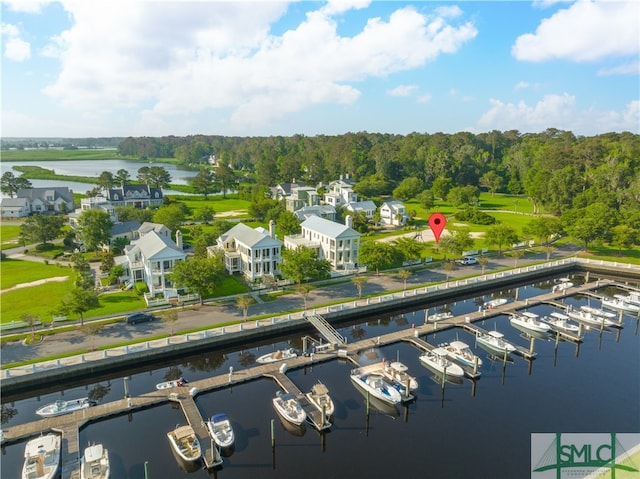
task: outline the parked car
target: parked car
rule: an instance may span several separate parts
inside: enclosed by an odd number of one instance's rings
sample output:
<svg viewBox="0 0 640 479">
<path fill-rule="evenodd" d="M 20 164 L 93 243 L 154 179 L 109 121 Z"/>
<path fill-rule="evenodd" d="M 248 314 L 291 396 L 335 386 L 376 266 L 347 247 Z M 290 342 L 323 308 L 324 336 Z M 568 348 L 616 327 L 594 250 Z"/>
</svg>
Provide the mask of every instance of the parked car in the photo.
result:
<svg viewBox="0 0 640 479">
<path fill-rule="evenodd" d="M 126 316 L 126 324 L 134 324 L 152 321 L 157 318 L 153 315 L 148 313 L 134 313 Z"/>
<path fill-rule="evenodd" d="M 475 257 L 468 256 L 457 260 L 457 263 L 461 265 L 474 265 L 479 263 Z"/>
</svg>

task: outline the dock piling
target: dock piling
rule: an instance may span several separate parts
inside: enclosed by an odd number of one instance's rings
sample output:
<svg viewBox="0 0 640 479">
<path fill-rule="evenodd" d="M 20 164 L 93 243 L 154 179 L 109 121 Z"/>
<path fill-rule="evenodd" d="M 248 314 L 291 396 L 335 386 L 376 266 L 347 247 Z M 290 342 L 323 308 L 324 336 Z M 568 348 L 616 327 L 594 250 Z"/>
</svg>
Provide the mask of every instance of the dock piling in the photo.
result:
<svg viewBox="0 0 640 479">
<path fill-rule="evenodd" d="M 275 436 L 274 419 L 271 419 L 270 423 L 271 435 L 271 444 L 272 448 L 275 448 Z"/>
</svg>

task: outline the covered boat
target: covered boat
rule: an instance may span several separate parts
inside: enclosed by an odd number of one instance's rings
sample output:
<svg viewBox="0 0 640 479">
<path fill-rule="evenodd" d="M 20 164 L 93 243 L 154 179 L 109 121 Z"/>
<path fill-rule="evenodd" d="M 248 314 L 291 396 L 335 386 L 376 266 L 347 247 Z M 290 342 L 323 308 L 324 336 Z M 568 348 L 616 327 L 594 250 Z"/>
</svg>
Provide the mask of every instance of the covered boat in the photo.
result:
<svg viewBox="0 0 640 479">
<path fill-rule="evenodd" d="M 200 461 L 202 454 L 202 449 L 198 438 L 193 428 L 189 425 L 177 427 L 173 430 L 167 433 L 167 437 L 174 452 L 181 459 L 187 463 L 192 463 Z"/>
<path fill-rule="evenodd" d="M 71 413 L 75 411 L 88 408 L 95 405 L 97 403 L 91 400 L 87 397 L 71 400 L 58 400 L 53 403 L 48 404 L 36 410 L 36 414 L 43 417 L 52 417 Z"/>
<path fill-rule="evenodd" d="M 207 423 L 208 430 L 211 437 L 220 448 L 231 448 L 234 444 L 235 438 L 234 431 L 229 418 L 225 413 L 219 413 L 212 416 L 210 420 Z"/>
<path fill-rule="evenodd" d="M 298 352 L 293 348 L 288 348 L 283 350 L 278 350 L 261 356 L 256 359 L 256 362 L 263 364 L 273 363 L 274 362 L 286 360 L 294 358 L 298 356 Z"/>
<path fill-rule="evenodd" d="M 321 412 L 324 411 L 325 416 L 332 416 L 335 410 L 334 404 L 329 394 L 328 388 L 322 383 L 319 382 L 312 387 L 311 391 L 305 394 L 306 399 L 317 409 Z"/>
<path fill-rule="evenodd" d="M 108 450 L 104 448 L 102 444 L 96 444 L 85 448 L 84 453 L 81 459 L 81 479 L 110 479 L 110 467 Z"/>
<path fill-rule="evenodd" d="M 278 392 L 276 397 L 272 399 L 273 406 L 283 419 L 297 426 L 301 425 L 306 420 L 306 413 L 298 400 L 294 394 Z"/>
<path fill-rule="evenodd" d="M 569 316 L 558 312 L 553 312 L 548 316 L 541 319 L 550 324 L 553 329 L 562 331 L 570 333 L 578 333 L 580 329 L 579 326 L 569 322 L 570 318 Z"/>
<path fill-rule="evenodd" d="M 52 479 L 57 476 L 60 470 L 61 446 L 61 436 L 50 433 L 28 441 L 25 447 L 24 458 L 25 458 L 22 470 L 22 479 Z"/>
</svg>

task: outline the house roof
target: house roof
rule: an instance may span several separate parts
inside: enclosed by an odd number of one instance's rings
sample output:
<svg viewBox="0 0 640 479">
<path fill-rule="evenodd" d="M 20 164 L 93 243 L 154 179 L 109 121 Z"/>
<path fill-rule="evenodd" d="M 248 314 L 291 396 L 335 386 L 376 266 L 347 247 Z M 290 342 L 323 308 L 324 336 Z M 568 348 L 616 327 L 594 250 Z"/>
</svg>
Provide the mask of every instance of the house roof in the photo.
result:
<svg viewBox="0 0 640 479">
<path fill-rule="evenodd" d="M 119 194 L 119 200 L 121 201 L 127 198 L 155 198 L 157 193 L 159 198 L 162 198 L 162 189 L 151 187 L 147 184 L 126 184 L 118 188 L 113 188 L 107 191 L 106 195 L 109 200 L 112 201 L 115 194 Z"/>
<path fill-rule="evenodd" d="M 387 200 L 382 203 L 387 205 L 391 208 L 402 208 L 405 206 L 403 202 L 398 200 Z"/>
<path fill-rule="evenodd" d="M 316 205 L 314 206 L 305 206 L 295 211 L 294 213 L 299 220 L 302 221 L 312 216 L 326 216 L 336 214 L 336 209 L 331 205 Z"/>
<path fill-rule="evenodd" d="M 158 223 L 146 222 L 144 222 L 139 226 L 138 231 L 141 236 L 151 231 L 161 232 L 164 229 L 170 231 L 165 225 Z"/>
<path fill-rule="evenodd" d="M 225 242 L 232 238 L 246 246 L 252 248 L 259 245 L 261 246 L 276 245 L 280 246 L 282 243 L 278 240 L 269 236 L 268 231 L 260 227 L 253 229 L 242 223 L 239 223 L 219 237 L 221 241 Z"/>
<path fill-rule="evenodd" d="M 28 199 L 26 198 L 3 198 L 1 201 L 0 206 L 3 208 L 16 208 L 23 207 L 28 205 Z"/>
<path fill-rule="evenodd" d="M 140 222 L 136 220 L 129 220 L 131 221 L 122 222 L 114 224 L 110 231 L 110 235 L 113 236 L 136 231 L 140 228 Z"/>
<path fill-rule="evenodd" d="M 186 254 L 169 238 L 158 234 L 154 231 L 151 231 L 136 241 L 128 251 L 128 256 L 138 250 L 140 251 L 143 257 L 147 260 L 166 258 L 173 258 L 177 257 L 186 258 Z"/>
<path fill-rule="evenodd" d="M 311 216 L 302 223 L 301 227 L 315 231 L 325 236 L 333 238 L 346 237 L 359 237 L 360 233 L 349 227 L 343 224 L 332 221 L 316 216 Z"/>
<path fill-rule="evenodd" d="M 73 192 L 67 187 L 39 187 L 35 188 L 18 189 L 16 196 L 19 198 L 28 198 L 32 200 L 38 199 L 48 201 L 44 199 L 49 196 L 53 197 L 53 201 L 61 199 L 70 203 L 74 201 Z"/>
<path fill-rule="evenodd" d="M 376 210 L 377 208 L 373 201 L 368 200 L 366 201 L 352 202 L 347 205 L 346 208 L 351 211 L 367 211 Z"/>
</svg>

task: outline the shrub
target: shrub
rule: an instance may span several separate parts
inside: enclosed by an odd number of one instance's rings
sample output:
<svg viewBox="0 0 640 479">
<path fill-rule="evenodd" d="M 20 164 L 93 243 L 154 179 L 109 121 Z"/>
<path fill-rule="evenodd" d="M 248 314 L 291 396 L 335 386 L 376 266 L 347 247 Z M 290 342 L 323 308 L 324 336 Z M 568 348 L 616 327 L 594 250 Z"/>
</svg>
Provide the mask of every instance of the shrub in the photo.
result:
<svg viewBox="0 0 640 479">
<path fill-rule="evenodd" d="M 136 282 L 134 287 L 137 294 L 141 296 L 145 293 L 149 292 L 149 289 L 146 283 L 142 282 Z"/>
<path fill-rule="evenodd" d="M 480 225 L 491 225 L 497 222 L 496 218 L 488 214 L 481 211 L 476 207 L 469 207 L 461 210 L 455 213 L 455 216 L 457 220 Z"/>
</svg>

